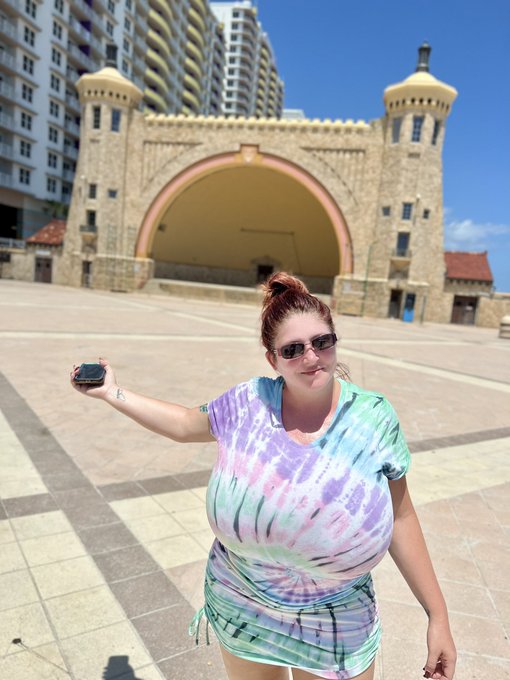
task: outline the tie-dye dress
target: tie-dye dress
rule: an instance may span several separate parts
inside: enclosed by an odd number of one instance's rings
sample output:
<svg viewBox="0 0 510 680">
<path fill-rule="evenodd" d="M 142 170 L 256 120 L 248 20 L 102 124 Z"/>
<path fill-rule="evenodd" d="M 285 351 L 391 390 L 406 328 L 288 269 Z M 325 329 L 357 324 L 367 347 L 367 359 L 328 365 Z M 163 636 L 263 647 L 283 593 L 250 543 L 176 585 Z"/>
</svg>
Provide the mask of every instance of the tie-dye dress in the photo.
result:
<svg viewBox="0 0 510 680">
<path fill-rule="evenodd" d="M 207 515 L 216 537 L 208 560 L 205 584 L 205 613 L 221 644 L 235 656 L 258 662 L 301 668 L 323 678 L 343 680 L 364 672 L 376 655 L 380 637 L 380 625 L 370 572 L 386 552 L 392 536 L 393 516 L 388 481 L 404 476 L 409 464 L 409 453 L 394 410 L 383 396 L 342 381 L 338 406 L 328 429 L 314 442 L 304 445 L 292 440 L 283 427 L 281 413 L 283 379 L 256 378 L 231 389 L 208 405 L 211 430 L 218 443 L 218 455 L 207 490 Z"/>
</svg>

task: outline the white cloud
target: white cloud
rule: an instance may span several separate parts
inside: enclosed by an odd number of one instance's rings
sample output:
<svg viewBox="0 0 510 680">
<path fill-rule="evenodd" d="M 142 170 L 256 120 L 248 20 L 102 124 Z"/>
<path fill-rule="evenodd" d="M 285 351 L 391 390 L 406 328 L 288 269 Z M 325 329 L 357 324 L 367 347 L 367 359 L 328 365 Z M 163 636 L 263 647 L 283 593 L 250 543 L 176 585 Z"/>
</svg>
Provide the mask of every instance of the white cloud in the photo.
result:
<svg viewBox="0 0 510 680">
<path fill-rule="evenodd" d="M 510 236 L 510 225 L 501 225 L 489 223 L 477 223 L 470 219 L 462 220 L 452 219 L 444 223 L 445 247 L 448 249 L 471 249 L 486 250 L 495 245 L 492 238 L 500 236 Z"/>
</svg>

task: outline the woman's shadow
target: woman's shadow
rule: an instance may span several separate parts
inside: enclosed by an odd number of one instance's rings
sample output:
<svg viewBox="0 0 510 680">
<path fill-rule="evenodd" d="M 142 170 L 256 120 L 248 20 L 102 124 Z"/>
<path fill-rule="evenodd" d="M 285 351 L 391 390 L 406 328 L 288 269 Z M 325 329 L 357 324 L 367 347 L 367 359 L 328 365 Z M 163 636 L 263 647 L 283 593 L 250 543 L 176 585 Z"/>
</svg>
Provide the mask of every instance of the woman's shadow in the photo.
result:
<svg viewBox="0 0 510 680">
<path fill-rule="evenodd" d="M 117 656 L 113 656 L 109 657 L 107 666 L 105 668 L 102 676 L 103 680 L 144 680 L 141 678 L 135 677 L 135 674 L 128 662 L 129 657 L 126 655 L 121 655 Z"/>
</svg>

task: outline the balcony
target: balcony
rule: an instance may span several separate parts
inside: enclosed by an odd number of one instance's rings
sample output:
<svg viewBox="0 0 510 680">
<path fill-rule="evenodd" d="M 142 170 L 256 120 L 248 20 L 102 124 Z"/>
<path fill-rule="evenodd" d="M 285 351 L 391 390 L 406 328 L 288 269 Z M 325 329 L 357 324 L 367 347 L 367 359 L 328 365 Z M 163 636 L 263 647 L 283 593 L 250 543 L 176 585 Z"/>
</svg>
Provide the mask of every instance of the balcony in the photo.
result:
<svg viewBox="0 0 510 680">
<path fill-rule="evenodd" d="M 75 136 L 79 137 L 80 133 L 80 126 L 73 121 L 66 120 L 64 123 L 64 128 L 71 134 Z"/>
<path fill-rule="evenodd" d="M 75 172 L 71 170 L 65 169 L 62 172 L 62 179 L 71 183 L 73 182 L 75 176 Z"/>
<path fill-rule="evenodd" d="M 172 34 L 169 26 L 167 22 L 160 15 L 155 12 L 152 8 L 149 14 L 149 21 L 150 25 L 154 26 L 164 34 L 168 41 L 172 41 Z"/>
<path fill-rule="evenodd" d="M 0 97 L 11 100 L 15 99 L 15 90 L 13 86 L 9 84 L 4 81 L 0 81 Z"/>
<path fill-rule="evenodd" d="M 78 158 L 78 149 L 74 147 L 68 146 L 64 146 L 64 152 L 63 150 L 64 155 L 68 158 L 70 158 L 76 161 Z"/>
<path fill-rule="evenodd" d="M 168 4 L 167 0 L 153 0 L 153 5 L 156 10 L 165 18 L 165 20 L 172 24 L 174 20 L 170 6 Z"/>
<path fill-rule="evenodd" d="M 19 250 L 24 250 L 26 246 L 25 240 L 20 239 L 16 239 L 10 238 L 0 237 L 0 249 Z M 0 173 L 0 183 L 1 185 L 3 175 L 4 174 Z M 11 176 L 7 175 L 8 179 L 12 179 Z"/>
<path fill-rule="evenodd" d="M 12 160 L 14 157 L 14 153 L 12 144 L 0 143 L 0 157 L 5 158 Z"/>
<path fill-rule="evenodd" d="M 407 248 L 402 248 L 396 247 L 398 248 L 393 249 L 391 257 L 393 258 L 397 258 L 403 260 L 407 260 L 411 259 L 412 255 L 411 249 Z"/>
<path fill-rule="evenodd" d="M 75 96 L 70 94 L 66 94 L 65 99 L 67 108 L 73 109 L 75 111 L 80 113 L 81 109 L 80 103 L 78 97 Z"/>
<path fill-rule="evenodd" d="M 5 173 L 0 172 L 0 186 L 3 187 L 8 188 L 12 188 L 13 186 L 13 179 L 12 175 Z"/>
<path fill-rule="evenodd" d="M 14 73 L 17 73 L 18 70 L 16 66 L 16 60 L 14 56 L 4 50 L 0 51 L 0 64 Z"/>
<path fill-rule="evenodd" d="M 5 17 L 0 17 L 0 33 L 10 38 L 14 42 L 21 42 L 16 26 L 9 21 Z"/>
<path fill-rule="evenodd" d="M 142 11 L 145 15 L 148 14 L 150 8 L 149 5 L 148 0 L 137 0 L 137 9 L 139 13 L 141 9 Z M 140 16 L 138 14 L 137 18 L 137 22 L 141 21 L 140 20 Z"/>
<path fill-rule="evenodd" d="M 97 225 L 81 224 L 79 228 L 80 233 L 85 234 L 92 235 L 96 235 L 97 233 Z"/>
<path fill-rule="evenodd" d="M 94 14 L 93 9 L 82 0 L 70 0 L 70 7 L 78 11 L 79 14 L 86 17 L 89 21 L 93 18 Z"/>
<path fill-rule="evenodd" d="M 89 72 L 95 71 L 98 65 L 77 46 L 72 43 L 68 43 L 68 55 L 73 57 L 77 62 Z"/>
<path fill-rule="evenodd" d="M 14 117 L 11 115 L 4 112 L 0 112 L 0 128 L 4 128 L 10 131 L 14 130 Z"/>
</svg>

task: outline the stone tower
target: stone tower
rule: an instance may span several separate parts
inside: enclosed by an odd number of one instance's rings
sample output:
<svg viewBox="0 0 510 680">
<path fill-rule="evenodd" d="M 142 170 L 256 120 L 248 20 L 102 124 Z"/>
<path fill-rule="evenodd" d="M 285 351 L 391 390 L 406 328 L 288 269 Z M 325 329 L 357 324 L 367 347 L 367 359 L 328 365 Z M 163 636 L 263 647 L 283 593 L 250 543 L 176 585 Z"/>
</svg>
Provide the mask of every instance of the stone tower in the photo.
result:
<svg viewBox="0 0 510 680">
<path fill-rule="evenodd" d="M 67 264 L 66 284 L 125 290 L 132 287 L 137 272 L 148 277 L 141 269 L 151 264 L 132 258 L 138 225 L 126 226 L 125 209 L 131 198 L 126 190 L 127 178 L 132 160 L 133 149 L 128 140 L 133 137 L 133 127 L 144 115 L 138 110 L 143 94 L 133 83 L 121 75 L 116 68 L 116 46 L 110 44 L 107 49 L 107 66 L 98 72 L 83 75 L 76 83 L 82 109 L 80 137 L 81 143 L 65 242 L 64 259 Z"/>
<path fill-rule="evenodd" d="M 385 117 L 382 121 L 383 146 L 377 214 L 367 270 L 367 282 L 387 279 L 389 291 L 389 315 L 410 320 L 418 316 L 423 319 L 431 318 L 430 312 L 435 309 L 433 317 L 437 317 L 437 306 L 443 304 L 442 294 L 444 278 L 442 192 L 442 152 L 446 120 L 458 91 L 437 79 L 429 71 L 430 46 L 425 42 L 420 48 L 416 71 L 403 81 L 386 88 L 384 93 Z M 381 308 L 364 310 L 368 315 L 380 315 Z M 376 305 L 377 296 L 367 296 Z"/>
</svg>

